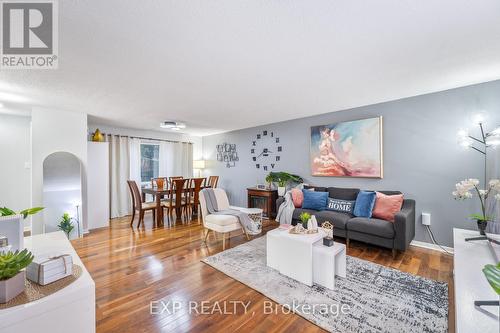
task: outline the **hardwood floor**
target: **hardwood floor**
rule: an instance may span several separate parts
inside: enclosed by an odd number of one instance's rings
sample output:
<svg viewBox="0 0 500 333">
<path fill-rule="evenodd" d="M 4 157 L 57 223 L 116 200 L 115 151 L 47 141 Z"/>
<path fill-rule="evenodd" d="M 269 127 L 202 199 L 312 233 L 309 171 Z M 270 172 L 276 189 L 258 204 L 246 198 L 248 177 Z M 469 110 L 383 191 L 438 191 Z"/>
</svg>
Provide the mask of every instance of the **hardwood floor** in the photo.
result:
<svg viewBox="0 0 500 333">
<path fill-rule="evenodd" d="M 299 316 L 294 314 L 275 314 L 265 315 L 262 310 L 264 302 L 270 299 L 201 262 L 202 258 L 222 251 L 222 241 L 215 241 L 211 235 L 207 245 L 202 244 L 203 228 L 196 219 L 186 224 L 179 222 L 174 226 L 152 230 L 151 214 L 147 214 L 145 221 L 146 226 L 139 229 L 129 227 L 129 217 L 111 220 L 111 228 L 99 229 L 72 243 L 96 283 L 96 310 L 97 332 L 219 332 L 223 331 L 260 332 L 324 332 L 323 330 Z M 454 332 L 452 257 L 435 251 L 414 247 L 392 259 L 391 251 L 352 241 L 347 254 L 380 264 L 432 279 L 449 282 L 449 331 Z M 174 313 L 149 314 L 152 300 L 157 301 L 233 301 L 251 302 L 247 312 L 243 312 L 243 306 L 236 306 L 236 314 L 189 315 L 186 308 Z M 241 232 L 235 232 L 226 246 L 233 247 L 246 241 Z M 276 227 L 277 222 L 264 223 L 264 233 Z"/>
</svg>

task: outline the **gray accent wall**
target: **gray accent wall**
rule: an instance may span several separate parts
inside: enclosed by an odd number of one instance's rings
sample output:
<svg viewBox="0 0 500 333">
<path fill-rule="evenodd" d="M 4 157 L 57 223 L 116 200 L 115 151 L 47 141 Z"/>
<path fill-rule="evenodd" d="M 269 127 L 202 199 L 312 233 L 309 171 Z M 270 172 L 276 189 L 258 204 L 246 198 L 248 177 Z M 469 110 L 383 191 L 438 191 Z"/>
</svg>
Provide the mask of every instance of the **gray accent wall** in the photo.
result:
<svg viewBox="0 0 500 333">
<path fill-rule="evenodd" d="M 280 139 L 283 151 L 275 170 L 298 174 L 304 178 L 306 183 L 325 186 L 352 187 L 370 190 L 398 190 L 403 192 L 407 198 L 415 199 L 417 204 L 416 241 L 431 242 L 421 222 L 421 212 L 431 213 L 431 227 L 438 241 L 443 245 L 452 246 L 452 228 L 476 229 L 475 223 L 467 219 L 467 215 L 479 211 L 475 201 L 457 202 L 451 196 L 455 183 L 466 178 L 478 178 L 484 181 L 483 155 L 469 149 L 465 149 L 457 144 L 457 131 L 461 128 L 470 128 L 470 134 L 480 135 L 479 128 L 471 123 L 472 116 L 479 111 L 485 111 L 487 115 L 486 128 L 492 129 L 500 124 L 500 80 L 486 83 L 346 110 L 214 135 L 203 137 L 203 155 L 208 163 L 203 175 L 220 175 L 219 187 L 226 189 L 233 205 L 246 206 L 246 188 L 263 182 L 267 172 L 256 168 L 250 153 L 252 141 L 264 130 L 273 131 Z M 367 118 L 383 115 L 383 147 L 384 179 L 325 177 L 311 177 L 309 154 L 310 126 Z M 226 168 L 224 163 L 216 161 L 216 145 L 224 142 L 236 144 L 239 157 L 236 167 Z"/>
</svg>

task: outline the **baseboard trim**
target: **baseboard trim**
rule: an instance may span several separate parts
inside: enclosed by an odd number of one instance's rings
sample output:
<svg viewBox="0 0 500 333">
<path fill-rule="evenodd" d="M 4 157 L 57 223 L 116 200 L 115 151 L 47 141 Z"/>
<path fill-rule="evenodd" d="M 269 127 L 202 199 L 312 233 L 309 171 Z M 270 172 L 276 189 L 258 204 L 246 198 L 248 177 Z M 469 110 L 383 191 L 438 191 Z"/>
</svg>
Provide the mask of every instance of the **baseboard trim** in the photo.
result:
<svg viewBox="0 0 500 333">
<path fill-rule="evenodd" d="M 454 249 L 450 247 L 444 246 L 441 247 L 435 244 L 431 243 L 430 243 L 419 241 L 414 240 L 409 244 L 418 247 L 434 250 L 436 250 L 445 253 L 444 249 L 449 252 L 453 254 L 454 253 Z"/>
</svg>

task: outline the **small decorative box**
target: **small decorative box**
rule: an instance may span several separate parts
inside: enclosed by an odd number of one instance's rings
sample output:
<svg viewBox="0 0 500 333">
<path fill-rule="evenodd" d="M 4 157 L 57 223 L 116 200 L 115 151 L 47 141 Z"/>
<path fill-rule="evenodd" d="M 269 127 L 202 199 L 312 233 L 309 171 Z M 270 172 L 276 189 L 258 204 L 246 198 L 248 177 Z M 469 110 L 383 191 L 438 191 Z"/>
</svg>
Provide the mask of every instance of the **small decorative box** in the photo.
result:
<svg viewBox="0 0 500 333">
<path fill-rule="evenodd" d="M 62 255 L 49 257 L 45 256 L 36 257 L 30 265 L 26 268 L 27 278 L 30 280 L 41 285 L 45 285 L 66 277 L 72 274 L 73 263 L 72 260 L 72 256 L 68 254 L 64 254 Z"/>
</svg>

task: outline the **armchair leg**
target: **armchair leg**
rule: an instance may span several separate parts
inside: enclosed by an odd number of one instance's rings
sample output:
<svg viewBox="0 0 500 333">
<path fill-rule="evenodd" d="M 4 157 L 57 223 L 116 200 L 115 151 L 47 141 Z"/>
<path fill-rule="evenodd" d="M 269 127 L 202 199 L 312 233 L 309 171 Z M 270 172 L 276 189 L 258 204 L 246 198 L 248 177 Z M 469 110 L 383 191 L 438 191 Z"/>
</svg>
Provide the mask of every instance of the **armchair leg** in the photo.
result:
<svg viewBox="0 0 500 333">
<path fill-rule="evenodd" d="M 223 241 L 222 239 L 223 243 L 223 252 L 225 249 L 225 244 L 226 234 L 224 233 L 222 233 Z"/>
<path fill-rule="evenodd" d="M 242 228 L 247 239 L 248 240 L 250 240 L 250 238 L 245 228 L 243 226 Z"/>
<path fill-rule="evenodd" d="M 395 259 L 397 254 L 397 251 L 394 247 L 392 250 L 392 258 Z"/>
<path fill-rule="evenodd" d="M 349 238 L 346 238 L 346 249 L 348 249 L 350 244 L 350 242 Z"/>
<path fill-rule="evenodd" d="M 209 228 L 208 230 L 207 228 L 206 231 L 204 239 L 204 243 L 206 243 L 208 236 L 210 232 Z"/>
</svg>

